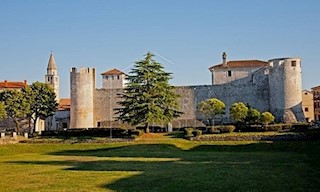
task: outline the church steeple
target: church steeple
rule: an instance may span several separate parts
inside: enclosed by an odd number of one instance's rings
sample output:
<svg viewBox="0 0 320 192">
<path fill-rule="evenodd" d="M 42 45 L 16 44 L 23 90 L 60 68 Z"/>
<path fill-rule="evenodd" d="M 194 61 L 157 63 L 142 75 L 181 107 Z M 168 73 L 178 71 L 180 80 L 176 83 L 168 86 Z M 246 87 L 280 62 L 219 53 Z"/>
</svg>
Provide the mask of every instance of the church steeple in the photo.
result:
<svg viewBox="0 0 320 192">
<path fill-rule="evenodd" d="M 59 101 L 59 78 L 55 61 L 54 57 L 52 52 L 51 52 L 48 63 L 47 70 L 47 74 L 45 76 L 45 82 L 49 84 L 54 90 L 56 94 L 56 99 L 58 103 Z"/>
<path fill-rule="evenodd" d="M 57 70 L 57 69 L 54 57 L 52 51 L 49 58 L 49 60 L 47 68 L 47 74 L 55 75 L 53 74 L 58 71 Z"/>
</svg>

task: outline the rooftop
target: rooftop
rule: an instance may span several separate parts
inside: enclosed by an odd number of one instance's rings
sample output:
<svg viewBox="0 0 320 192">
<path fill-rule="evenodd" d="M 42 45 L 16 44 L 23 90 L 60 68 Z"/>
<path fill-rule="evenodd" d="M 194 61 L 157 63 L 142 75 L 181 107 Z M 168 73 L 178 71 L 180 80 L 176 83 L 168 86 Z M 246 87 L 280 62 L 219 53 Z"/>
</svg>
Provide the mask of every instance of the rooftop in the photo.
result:
<svg viewBox="0 0 320 192">
<path fill-rule="evenodd" d="M 71 100 L 70 98 L 62 98 L 59 100 L 58 109 L 59 110 L 70 110 Z"/>
<path fill-rule="evenodd" d="M 102 75 L 120 75 L 125 74 L 125 73 L 117 69 L 113 68 L 113 69 L 107 71 L 101 74 Z"/>
<path fill-rule="evenodd" d="M 254 67 L 259 67 L 268 66 L 268 62 L 259 60 L 240 60 L 236 61 L 228 61 L 226 67 L 223 66 L 223 64 L 219 64 L 211 67 L 208 69 L 211 70 L 219 68 L 237 68 Z"/>
<path fill-rule="evenodd" d="M 10 81 L 4 80 L 6 81 L 0 82 L 0 88 L 15 89 L 21 89 L 26 87 L 27 86 L 27 82 L 26 80 L 22 82 L 16 82 Z"/>
</svg>

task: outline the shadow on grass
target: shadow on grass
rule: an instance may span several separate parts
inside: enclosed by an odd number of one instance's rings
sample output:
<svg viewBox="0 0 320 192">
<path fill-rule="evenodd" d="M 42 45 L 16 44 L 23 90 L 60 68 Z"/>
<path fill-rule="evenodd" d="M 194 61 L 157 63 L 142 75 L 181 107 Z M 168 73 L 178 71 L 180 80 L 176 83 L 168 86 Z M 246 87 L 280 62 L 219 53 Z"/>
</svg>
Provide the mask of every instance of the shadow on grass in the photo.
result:
<svg viewBox="0 0 320 192">
<path fill-rule="evenodd" d="M 313 191 L 320 186 L 319 168 L 318 163 L 320 159 L 317 151 L 319 148 L 319 142 L 281 142 L 277 143 L 261 143 L 245 145 L 201 145 L 190 150 L 181 150 L 173 145 L 163 144 L 145 144 L 131 145 L 120 147 L 90 150 L 69 150 L 50 153 L 48 155 L 75 156 L 79 156 L 79 159 L 71 161 L 11 161 L 10 163 L 44 165 L 62 165 L 69 166 L 64 170 L 89 171 L 108 171 L 139 172 L 137 175 L 113 181 L 113 183 L 100 186 L 100 187 L 117 191 L 123 191 L 127 192 L 138 191 L 291 191 L 293 188 L 296 191 Z M 89 160 L 81 161 L 81 157 L 87 156 L 100 157 L 105 157 L 104 159 L 91 161 Z"/>
</svg>

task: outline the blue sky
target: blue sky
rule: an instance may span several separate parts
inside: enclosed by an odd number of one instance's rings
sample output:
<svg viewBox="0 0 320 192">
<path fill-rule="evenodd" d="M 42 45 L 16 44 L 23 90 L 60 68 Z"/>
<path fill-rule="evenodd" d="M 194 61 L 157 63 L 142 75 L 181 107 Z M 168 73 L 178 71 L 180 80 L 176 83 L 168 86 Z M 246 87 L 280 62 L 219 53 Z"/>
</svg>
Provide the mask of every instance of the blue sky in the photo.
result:
<svg viewBox="0 0 320 192">
<path fill-rule="evenodd" d="M 60 78 L 60 97 L 69 97 L 69 68 L 74 67 L 92 67 L 96 68 L 97 87 L 101 87 L 101 78 L 100 73 L 112 68 L 117 68 L 128 72 L 134 62 L 141 59 L 149 51 L 157 53 L 155 59 L 163 64 L 167 71 L 173 72 L 172 85 L 194 85 L 211 84 L 208 67 L 220 63 L 222 52 L 227 51 L 229 60 L 255 59 L 266 60 L 279 57 L 300 57 L 303 61 L 303 88 L 307 89 L 320 84 L 319 74 L 320 70 L 319 62 L 320 58 L 320 1 L 316 0 L 301 1 L 295 0 L 243 0 L 239 1 L 229 0 L 98 0 L 0 0 L 0 80 L 22 81 L 26 79 L 30 83 L 36 81 L 44 81 L 44 77 L 50 52 L 54 53 Z"/>
</svg>

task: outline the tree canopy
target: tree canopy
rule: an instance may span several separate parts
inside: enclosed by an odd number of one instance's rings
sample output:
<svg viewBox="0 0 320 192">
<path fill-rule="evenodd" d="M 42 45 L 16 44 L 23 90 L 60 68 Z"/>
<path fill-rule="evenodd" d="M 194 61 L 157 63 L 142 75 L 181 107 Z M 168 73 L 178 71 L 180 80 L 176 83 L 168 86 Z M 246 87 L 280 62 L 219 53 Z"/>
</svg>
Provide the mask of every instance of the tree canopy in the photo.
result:
<svg viewBox="0 0 320 192">
<path fill-rule="evenodd" d="M 4 118 L 6 115 L 5 103 L 4 102 L 0 102 L 0 120 Z"/>
<path fill-rule="evenodd" d="M 33 120 L 33 128 L 31 129 L 31 133 L 33 133 L 34 132 L 36 127 L 36 123 L 39 118 L 43 118 L 43 119 L 54 114 L 57 105 L 55 92 L 49 84 L 43 83 L 37 81 L 33 83 L 22 91 L 25 93 L 25 94 L 30 105 L 30 109 L 27 115 L 28 118 Z"/>
<path fill-rule="evenodd" d="M 1 99 L 3 102 L 4 103 L 7 116 L 11 118 L 14 122 L 16 126 L 16 132 L 19 132 L 20 124 L 20 120 L 25 117 L 28 112 L 29 114 L 30 108 L 30 103 L 29 103 L 25 94 L 26 93 L 16 90 L 7 90 L 1 93 Z"/>
<path fill-rule="evenodd" d="M 275 117 L 271 114 L 273 113 L 267 112 L 263 112 L 260 117 L 260 121 L 264 124 L 267 124 L 274 121 Z"/>
<path fill-rule="evenodd" d="M 245 121 L 250 124 L 253 124 L 258 122 L 260 118 L 260 111 L 252 107 L 248 104 L 247 103 L 248 110 L 247 117 L 246 115 Z"/>
<path fill-rule="evenodd" d="M 32 118 L 33 122 L 33 128 L 31 128 L 31 134 L 35 129 L 37 120 L 40 118 L 45 118 L 53 114 L 57 105 L 55 98 L 56 97 L 53 89 L 46 83 L 35 82 L 31 85 L 26 87 L 21 90 L 7 90 L 3 91 L 0 95 L 0 119 L 2 115 L 2 111 L 1 109 L 3 104 L 6 115 L 11 118 L 14 122 L 16 126 L 16 131 L 19 132 L 20 125 L 20 121 L 25 118 L 29 118 L 29 126 Z"/>
<path fill-rule="evenodd" d="M 246 117 L 247 117 L 248 111 L 248 107 L 242 102 L 236 102 L 238 103 L 233 103 L 230 109 L 230 115 L 235 121 L 240 122 L 244 122 Z"/>
<path fill-rule="evenodd" d="M 212 98 L 204 101 L 201 101 L 198 106 L 198 111 L 202 114 L 209 120 L 209 124 L 212 125 L 212 121 L 216 115 L 223 114 L 225 109 L 225 104 L 220 100 L 216 98 Z"/>
<path fill-rule="evenodd" d="M 178 105 L 177 101 L 178 95 L 174 92 L 174 88 L 169 83 L 172 74 L 164 71 L 164 68 L 161 63 L 156 62 L 153 58 L 154 55 L 148 52 L 143 60 L 137 61 L 127 77 L 128 82 L 124 91 L 120 96 L 123 100 L 118 103 L 123 107 L 115 109 L 119 115 L 118 119 L 124 122 L 134 125 L 144 124 L 146 128 L 146 132 L 149 132 L 149 127 L 151 123 L 155 123 L 165 125 L 181 114 L 178 110 Z"/>
</svg>

